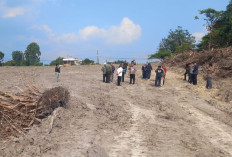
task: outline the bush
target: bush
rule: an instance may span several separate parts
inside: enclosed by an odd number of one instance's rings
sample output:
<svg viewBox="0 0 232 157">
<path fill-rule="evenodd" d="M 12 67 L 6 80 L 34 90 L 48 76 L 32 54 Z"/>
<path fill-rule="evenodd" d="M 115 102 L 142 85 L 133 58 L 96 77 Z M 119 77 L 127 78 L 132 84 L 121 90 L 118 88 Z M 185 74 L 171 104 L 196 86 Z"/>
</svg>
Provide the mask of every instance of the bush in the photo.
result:
<svg viewBox="0 0 232 157">
<path fill-rule="evenodd" d="M 150 56 L 149 59 L 161 59 L 162 60 L 166 58 L 166 57 L 170 57 L 172 54 L 170 51 L 166 50 L 161 50 L 156 53 Z"/>
<path fill-rule="evenodd" d="M 93 65 L 94 63 L 94 61 L 87 58 L 83 60 L 81 64 L 82 65 Z"/>
</svg>

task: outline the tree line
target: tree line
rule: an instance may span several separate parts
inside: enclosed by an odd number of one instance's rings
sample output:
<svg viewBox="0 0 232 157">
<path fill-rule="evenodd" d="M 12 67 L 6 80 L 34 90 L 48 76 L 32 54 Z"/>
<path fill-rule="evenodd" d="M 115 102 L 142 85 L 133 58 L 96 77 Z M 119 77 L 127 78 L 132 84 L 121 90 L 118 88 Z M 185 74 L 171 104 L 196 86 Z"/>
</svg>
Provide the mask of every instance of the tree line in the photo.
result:
<svg viewBox="0 0 232 157">
<path fill-rule="evenodd" d="M 26 49 L 25 52 L 19 51 L 13 51 L 12 54 L 12 60 L 6 62 L 4 65 L 8 66 L 41 66 L 44 64 L 40 62 L 40 58 L 41 54 L 39 45 L 37 43 L 33 42 L 29 44 Z M 4 53 L 0 51 L 0 65 L 3 65 L 3 64 Z"/>
<path fill-rule="evenodd" d="M 168 35 L 167 37 L 162 39 L 159 45 L 158 50 L 156 53 L 150 55 L 149 59 L 157 58 L 163 60 L 164 58 L 172 56 L 173 54 L 180 53 L 190 50 L 202 51 L 203 50 L 210 50 L 213 48 L 222 48 L 230 46 L 232 46 L 232 0 L 230 0 L 229 4 L 227 6 L 225 11 L 218 11 L 214 9 L 210 8 L 202 10 L 199 11 L 199 14 L 204 17 L 203 18 L 206 22 L 204 26 L 205 26 L 208 31 L 208 34 L 204 36 L 200 42 L 196 43 L 195 37 L 190 34 L 188 30 L 184 30 L 182 27 L 178 26 L 178 28 L 174 30 L 170 30 Z M 197 16 L 194 16 L 196 20 L 201 19 Z"/>
</svg>

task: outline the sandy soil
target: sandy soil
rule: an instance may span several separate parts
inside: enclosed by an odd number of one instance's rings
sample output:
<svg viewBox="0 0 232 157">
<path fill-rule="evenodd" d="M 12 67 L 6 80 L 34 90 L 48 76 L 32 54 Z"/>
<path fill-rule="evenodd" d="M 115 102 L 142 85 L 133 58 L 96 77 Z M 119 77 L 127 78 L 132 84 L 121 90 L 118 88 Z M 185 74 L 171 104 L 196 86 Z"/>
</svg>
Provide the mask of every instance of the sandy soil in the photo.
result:
<svg viewBox="0 0 232 157">
<path fill-rule="evenodd" d="M 49 134 L 49 125 L 52 117 L 45 118 L 39 126 L 33 126 L 26 136 L 22 136 L 9 140 L 2 140 L 0 143 L 0 156 L 12 157 L 13 156 L 24 157 L 35 156 L 81 157 L 88 156 L 87 150 L 95 146 L 103 149 L 111 157 L 170 157 L 176 156 L 191 157 L 226 157 L 232 156 L 232 116 L 217 106 L 228 104 L 219 100 L 211 96 L 212 91 L 206 90 L 200 86 L 193 86 L 182 80 L 182 76 L 173 69 L 169 69 L 166 80 L 166 84 L 161 87 L 154 87 L 154 70 L 150 80 L 145 80 L 141 79 L 141 71 L 139 66 L 135 85 L 130 85 L 128 75 L 125 81 L 120 87 L 116 86 L 116 80 L 110 84 L 106 84 L 102 82 L 101 66 L 75 66 L 71 67 L 63 67 L 59 82 L 55 82 L 54 67 L 0 67 L 0 89 L 11 93 L 15 93 L 19 92 L 17 86 L 23 88 L 24 78 L 27 78 L 42 90 L 57 86 L 64 86 L 71 92 L 71 99 L 67 109 L 61 108 L 56 109 L 56 116 L 53 127 L 52 132 Z"/>
</svg>

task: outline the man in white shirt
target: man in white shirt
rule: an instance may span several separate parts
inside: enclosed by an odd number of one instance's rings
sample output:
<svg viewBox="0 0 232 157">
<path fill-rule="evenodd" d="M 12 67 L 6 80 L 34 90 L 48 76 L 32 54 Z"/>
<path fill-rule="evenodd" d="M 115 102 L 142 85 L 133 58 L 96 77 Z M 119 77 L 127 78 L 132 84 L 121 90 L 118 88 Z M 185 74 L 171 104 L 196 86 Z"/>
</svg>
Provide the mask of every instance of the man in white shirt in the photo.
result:
<svg viewBox="0 0 232 157">
<path fill-rule="evenodd" d="M 117 85 L 120 86 L 121 78 L 122 78 L 122 74 L 123 70 L 121 64 L 117 70 L 118 80 L 117 81 Z"/>
<path fill-rule="evenodd" d="M 131 65 L 129 72 L 130 76 L 130 84 L 132 84 L 132 80 L 133 80 L 133 84 L 135 84 L 135 74 L 137 70 L 136 69 L 136 65 L 135 67 L 134 62 L 132 62 Z"/>
</svg>

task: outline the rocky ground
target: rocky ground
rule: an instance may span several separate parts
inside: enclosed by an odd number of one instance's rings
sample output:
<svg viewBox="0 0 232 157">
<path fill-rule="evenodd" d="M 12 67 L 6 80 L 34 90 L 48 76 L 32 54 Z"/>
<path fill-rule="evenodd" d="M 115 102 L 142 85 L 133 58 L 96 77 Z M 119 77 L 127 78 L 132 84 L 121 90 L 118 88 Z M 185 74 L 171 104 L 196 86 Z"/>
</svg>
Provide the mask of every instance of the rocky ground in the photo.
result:
<svg viewBox="0 0 232 157">
<path fill-rule="evenodd" d="M 194 86 L 189 84 L 183 80 L 182 69 L 168 68 L 168 72 L 165 85 L 161 87 L 154 87 L 154 83 L 155 75 L 153 70 L 151 80 L 145 80 L 141 78 L 141 66 L 138 66 L 138 72 L 136 76 L 136 85 L 130 85 L 128 75 L 120 87 L 116 86 L 116 79 L 113 83 L 107 84 L 102 82 L 101 66 L 73 66 L 61 68 L 60 82 L 55 81 L 54 67 L 0 67 L 0 89 L 10 93 L 15 93 L 19 92 L 16 87 L 24 88 L 23 84 L 26 77 L 29 80 L 43 91 L 51 87 L 62 86 L 66 88 L 70 91 L 71 97 L 67 108 L 57 108 L 52 130 L 49 134 L 49 128 L 51 120 L 51 116 L 43 120 L 40 125 L 33 126 L 27 134 L 18 138 L 1 139 L 0 146 L 0 156 L 10 157 L 15 156 L 24 157 L 35 156 L 60 156 L 79 157 L 90 156 L 91 148 L 99 148 L 106 154 L 111 157 L 149 157 L 158 156 L 209 157 L 226 157 L 232 156 L 232 117 L 229 111 L 227 113 L 228 106 L 232 106 L 231 102 L 224 102 L 221 96 L 217 96 L 218 90 L 216 84 L 214 89 L 208 90 L 204 88 L 205 81 L 199 77 L 199 86 Z M 228 80 L 219 80 L 220 83 L 226 82 L 229 86 Z"/>
</svg>

